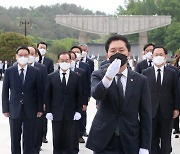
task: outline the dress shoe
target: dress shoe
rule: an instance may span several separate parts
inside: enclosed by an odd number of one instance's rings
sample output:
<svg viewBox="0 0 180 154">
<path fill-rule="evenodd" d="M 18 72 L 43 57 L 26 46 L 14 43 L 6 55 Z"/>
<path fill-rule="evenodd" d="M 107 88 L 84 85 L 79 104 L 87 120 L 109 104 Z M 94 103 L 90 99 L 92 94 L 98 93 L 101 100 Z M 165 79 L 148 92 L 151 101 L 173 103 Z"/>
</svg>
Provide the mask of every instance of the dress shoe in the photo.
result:
<svg viewBox="0 0 180 154">
<path fill-rule="evenodd" d="M 173 134 L 179 134 L 180 132 L 180 131 L 175 130 L 174 129 Z"/>
<path fill-rule="evenodd" d="M 84 137 L 88 137 L 88 136 L 87 132 L 84 132 L 83 135 Z"/>
<path fill-rule="evenodd" d="M 79 139 L 79 143 L 85 143 L 85 141 L 81 136 Z"/>
<path fill-rule="evenodd" d="M 48 143 L 48 139 L 47 141 L 46 137 L 43 137 L 42 142 L 44 143 Z"/>
<path fill-rule="evenodd" d="M 175 138 L 179 138 L 179 135 L 175 135 Z"/>
</svg>

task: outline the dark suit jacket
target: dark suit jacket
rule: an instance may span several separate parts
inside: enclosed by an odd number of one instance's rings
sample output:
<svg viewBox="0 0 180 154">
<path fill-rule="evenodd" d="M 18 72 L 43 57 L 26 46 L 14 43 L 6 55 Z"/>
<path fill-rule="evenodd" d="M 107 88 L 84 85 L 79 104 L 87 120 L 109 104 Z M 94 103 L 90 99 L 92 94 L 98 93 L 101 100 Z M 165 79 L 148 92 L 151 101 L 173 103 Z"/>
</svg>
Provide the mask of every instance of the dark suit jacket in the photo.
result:
<svg viewBox="0 0 180 154">
<path fill-rule="evenodd" d="M 86 96 L 89 97 L 91 96 L 91 91 L 90 93 L 91 89 L 90 91 L 91 87 L 91 82 L 90 84 L 91 75 L 91 70 L 89 65 L 85 63 L 80 61 L 79 64 L 79 68 L 83 69 L 84 70 L 86 74 L 87 86 L 87 91 L 86 89 L 87 93 Z"/>
<path fill-rule="evenodd" d="M 53 120 L 56 121 L 61 121 L 62 119 L 67 120 L 73 120 L 75 112 L 79 112 L 81 111 L 82 97 L 82 88 L 81 81 L 79 80 L 79 76 L 75 73 L 76 72 L 70 71 L 68 82 L 66 86 L 66 90 L 64 92 L 63 87 L 60 78 L 60 74 L 58 69 L 57 71 L 56 71 L 48 76 L 48 84 L 46 94 L 46 101 L 45 99 L 47 106 L 47 113 L 52 113 L 53 115 Z"/>
<path fill-rule="evenodd" d="M 91 59 L 87 57 L 86 58 L 86 63 L 89 64 L 91 70 L 91 74 L 94 70 L 94 61 Z"/>
<path fill-rule="evenodd" d="M 34 67 L 38 68 L 40 72 L 42 82 L 43 88 L 43 94 L 44 96 L 47 86 L 47 80 L 48 82 L 47 77 L 48 76 L 46 66 L 42 64 L 35 62 L 34 65 Z M 43 102 L 44 104 L 44 99 Z"/>
<path fill-rule="evenodd" d="M 39 71 L 35 68 L 30 66 L 27 67 L 27 70 L 24 83 L 22 87 L 21 82 L 18 70 L 18 66 L 16 65 L 11 67 L 6 70 L 4 79 L 3 83 L 2 96 L 2 105 L 3 113 L 8 112 L 10 112 L 10 115 L 12 119 L 17 119 L 19 116 L 23 101 L 24 110 L 27 117 L 28 118 L 35 118 L 37 114 L 37 112 L 43 112 L 43 105 L 42 100 L 43 102 L 42 89 L 42 83 L 38 81 L 42 80 L 41 79 Z M 10 93 L 9 92 L 10 89 Z M 9 97 L 10 94 L 10 98 Z"/>
<path fill-rule="evenodd" d="M 146 76 L 148 79 L 149 86 L 151 95 L 152 113 L 152 115 L 153 119 L 156 115 L 158 110 L 159 105 L 160 107 L 161 113 L 164 118 L 172 118 L 173 116 L 173 110 L 179 110 L 179 104 L 178 83 L 177 76 L 175 71 L 167 67 L 164 67 L 164 72 L 163 79 L 160 91 L 159 93 L 156 81 L 155 72 L 154 67 L 150 67 L 142 72 L 142 74 Z"/>
<path fill-rule="evenodd" d="M 53 72 L 54 71 L 54 67 L 53 62 L 50 58 L 44 57 L 43 63 L 47 68 L 47 73 L 49 74 Z"/>
<path fill-rule="evenodd" d="M 87 87 L 86 72 L 84 70 L 79 68 L 75 68 L 74 71 L 75 72 L 79 75 L 82 83 L 81 86 L 82 84 L 82 102 L 83 104 L 81 105 L 89 105 L 87 104 L 88 100 L 87 91 L 88 87 Z"/>
<path fill-rule="evenodd" d="M 99 152 L 103 150 L 107 145 L 110 141 L 114 133 L 117 126 L 119 126 L 120 134 L 120 138 L 125 154 L 138 154 L 139 148 L 150 149 L 151 135 L 151 113 L 150 94 L 148 86 L 146 77 L 134 72 L 129 69 L 128 71 L 128 75 L 126 87 L 125 98 L 122 108 L 118 107 L 119 100 L 117 86 L 114 79 L 110 87 L 106 89 L 102 83 L 102 79 L 107 71 L 103 70 L 94 71 L 92 75 L 92 82 L 91 89 L 92 95 L 95 99 L 100 101 L 99 108 L 93 120 L 86 147 L 94 151 Z"/>
<path fill-rule="evenodd" d="M 146 69 L 147 67 L 148 69 L 148 64 L 146 59 L 142 61 L 137 64 L 136 68 L 136 72 L 137 72 L 141 74 L 142 70 Z"/>
</svg>

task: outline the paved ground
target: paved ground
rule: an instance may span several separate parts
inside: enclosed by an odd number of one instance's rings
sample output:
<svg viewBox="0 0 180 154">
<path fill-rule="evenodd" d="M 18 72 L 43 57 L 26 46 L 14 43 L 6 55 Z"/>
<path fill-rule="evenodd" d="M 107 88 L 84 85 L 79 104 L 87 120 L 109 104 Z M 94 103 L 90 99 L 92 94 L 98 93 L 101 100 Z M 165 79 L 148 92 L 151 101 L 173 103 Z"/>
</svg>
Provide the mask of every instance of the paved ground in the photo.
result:
<svg viewBox="0 0 180 154">
<path fill-rule="evenodd" d="M 9 126 L 8 119 L 2 114 L 1 107 L 1 98 L 0 101 L 0 154 L 10 154 L 10 139 Z M 47 137 L 49 142 L 45 144 L 43 144 L 41 154 L 52 154 L 52 139 L 51 128 L 51 124 L 49 121 L 48 128 L 48 135 Z M 94 99 L 91 99 L 91 100 L 88 107 L 87 122 L 88 120 L 87 127 L 87 131 L 89 131 L 93 117 L 94 117 L 96 110 L 95 103 Z M 180 138 L 176 139 L 172 135 L 172 140 L 173 150 L 172 154 L 180 154 Z M 92 151 L 91 151 L 86 148 L 85 149 L 85 144 L 80 144 L 80 150 L 79 154 L 92 154 Z M 0 96 L 1 94 L 2 80 L 1 82 L 0 80 Z"/>
</svg>

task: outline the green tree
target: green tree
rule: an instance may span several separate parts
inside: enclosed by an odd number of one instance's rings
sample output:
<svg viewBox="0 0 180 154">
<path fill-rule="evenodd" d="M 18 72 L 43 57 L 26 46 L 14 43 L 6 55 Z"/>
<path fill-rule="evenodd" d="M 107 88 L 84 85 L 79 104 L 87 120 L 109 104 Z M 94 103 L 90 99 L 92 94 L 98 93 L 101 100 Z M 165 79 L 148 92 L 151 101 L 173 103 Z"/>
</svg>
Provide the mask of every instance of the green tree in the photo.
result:
<svg viewBox="0 0 180 154">
<path fill-rule="evenodd" d="M 3 60 L 7 60 L 11 61 L 14 60 L 15 54 L 16 53 L 16 49 L 20 46 L 27 46 L 32 45 L 32 41 L 23 35 L 18 33 L 8 32 L 6 33 L 1 33 L 0 36 L 0 59 Z"/>
</svg>

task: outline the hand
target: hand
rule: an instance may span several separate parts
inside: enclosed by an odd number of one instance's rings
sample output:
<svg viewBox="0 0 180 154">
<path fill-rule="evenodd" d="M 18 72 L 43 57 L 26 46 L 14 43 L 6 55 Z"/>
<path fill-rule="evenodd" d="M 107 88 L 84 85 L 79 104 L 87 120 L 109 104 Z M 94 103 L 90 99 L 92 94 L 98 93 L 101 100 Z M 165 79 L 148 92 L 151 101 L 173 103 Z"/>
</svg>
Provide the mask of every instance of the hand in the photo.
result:
<svg viewBox="0 0 180 154">
<path fill-rule="evenodd" d="M 2 113 L 6 116 L 4 117 L 10 117 L 10 113 L 8 111 L 7 113 Z"/>
<path fill-rule="evenodd" d="M 109 79 L 111 79 L 112 80 L 119 71 L 121 64 L 121 60 L 119 59 L 115 59 L 109 66 L 107 69 L 105 76 Z"/>
<path fill-rule="evenodd" d="M 81 118 L 81 114 L 78 112 L 76 112 L 74 116 L 74 119 L 72 120 L 79 120 Z"/>
<path fill-rule="evenodd" d="M 37 117 L 39 118 L 44 114 L 42 112 L 37 112 Z"/>
<path fill-rule="evenodd" d="M 149 154 L 149 151 L 146 149 L 140 148 L 139 153 L 140 154 Z"/>
<path fill-rule="evenodd" d="M 179 115 L 179 110 L 174 110 L 173 113 L 173 117 L 174 119 L 178 117 Z"/>
<path fill-rule="evenodd" d="M 82 110 L 82 111 L 86 111 L 87 109 L 87 105 L 83 105 Z"/>
<path fill-rule="evenodd" d="M 53 114 L 51 113 L 47 113 L 46 116 L 47 119 L 49 120 L 53 120 Z"/>
</svg>

